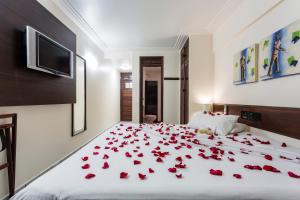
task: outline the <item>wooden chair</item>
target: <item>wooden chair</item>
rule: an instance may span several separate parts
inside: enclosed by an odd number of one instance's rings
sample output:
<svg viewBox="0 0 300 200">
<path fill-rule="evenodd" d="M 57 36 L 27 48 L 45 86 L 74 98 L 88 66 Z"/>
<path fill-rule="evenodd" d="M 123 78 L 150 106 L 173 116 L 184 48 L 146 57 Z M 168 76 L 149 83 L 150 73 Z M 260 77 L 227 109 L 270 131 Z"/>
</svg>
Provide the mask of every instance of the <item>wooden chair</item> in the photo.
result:
<svg viewBox="0 0 300 200">
<path fill-rule="evenodd" d="M 8 173 L 9 191 L 9 197 L 12 197 L 15 193 L 15 179 L 16 159 L 16 148 L 17 128 L 17 114 L 7 114 L 3 115 L 0 115 L 0 119 L 11 119 L 11 123 L 4 124 L 0 125 L 0 135 L 3 149 L 2 150 L 2 151 L 6 149 L 7 161 L 7 162 L 1 165 L 0 166 L 0 170 L 2 170 L 6 168 L 8 169 Z"/>
</svg>

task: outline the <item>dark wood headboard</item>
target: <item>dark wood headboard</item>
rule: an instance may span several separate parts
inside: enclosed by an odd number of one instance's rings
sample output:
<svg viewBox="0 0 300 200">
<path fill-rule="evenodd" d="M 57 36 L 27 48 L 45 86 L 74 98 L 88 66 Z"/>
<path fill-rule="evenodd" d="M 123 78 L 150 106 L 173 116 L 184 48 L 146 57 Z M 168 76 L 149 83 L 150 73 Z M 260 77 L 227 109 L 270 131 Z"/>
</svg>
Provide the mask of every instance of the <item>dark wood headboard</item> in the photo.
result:
<svg viewBox="0 0 300 200">
<path fill-rule="evenodd" d="M 227 114 L 237 115 L 241 116 L 242 112 L 252 112 L 258 115 L 259 119 L 257 121 L 244 119 L 241 117 L 239 118 L 239 122 L 249 125 L 249 126 L 269 131 L 293 138 L 300 139 L 300 108 L 279 107 L 263 106 L 250 105 L 228 104 L 213 104 L 213 111 L 215 112 L 220 111 L 224 112 L 224 107 Z"/>
</svg>

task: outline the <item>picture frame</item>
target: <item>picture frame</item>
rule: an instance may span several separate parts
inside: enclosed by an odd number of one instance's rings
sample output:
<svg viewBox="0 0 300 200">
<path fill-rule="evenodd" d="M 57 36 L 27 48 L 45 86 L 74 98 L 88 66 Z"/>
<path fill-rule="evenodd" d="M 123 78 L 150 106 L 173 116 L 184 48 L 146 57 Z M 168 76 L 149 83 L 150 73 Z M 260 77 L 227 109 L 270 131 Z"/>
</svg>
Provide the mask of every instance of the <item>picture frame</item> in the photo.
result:
<svg viewBox="0 0 300 200">
<path fill-rule="evenodd" d="M 257 82 L 258 80 L 258 48 L 259 50 L 258 44 L 254 44 L 246 48 L 234 55 L 233 68 L 233 82 L 235 85 L 239 85 L 244 84 Z"/>
<path fill-rule="evenodd" d="M 300 74 L 300 38 L 300 19 L 294 22 L 279 30 L 264 38 L 260 41 L 259 58 L 259 66 L 260 80 L 264 81 L 293 75 Z"/>
<path fill-rule="evenodd" d="M 87 130 L 86 115 L 86 60 L 82 57 L 78 55 L 76 55 L 76 84 L 76 103 L 72 104 L 72 136 L 75 136 Z"/>
</svg>

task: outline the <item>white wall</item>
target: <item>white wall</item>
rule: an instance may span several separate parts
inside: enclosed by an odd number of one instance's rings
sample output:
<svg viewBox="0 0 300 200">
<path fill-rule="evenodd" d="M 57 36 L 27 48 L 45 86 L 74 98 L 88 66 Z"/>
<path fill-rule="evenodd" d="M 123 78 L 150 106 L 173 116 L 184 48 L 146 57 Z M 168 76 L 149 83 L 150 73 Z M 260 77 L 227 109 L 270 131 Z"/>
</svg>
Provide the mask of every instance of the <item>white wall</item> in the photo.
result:
<svg viewBox="0 0 300 200">
<path fill-rule="evenodd" d="M 89 40 L 83 32 L 74 24 L 54 5 L 52 1 L 43 0 L 38 1 L 70 28 L 77 36 L 77 53 L 87 59 L 87 131 L 75 137 L 71 137 L 71 105 L 54 105 L 32 106 L 6 107 L 0 107 L 0 114 L 9 113 L 18 113 L 18 119 L 17 159 L 16 171 L 16 186 L 18 187 L 23 184 L 72 151 L 115 123 L 119 121 L 119 72 L 110 66 L 108 61 L 103 59 L 103 52 L 97 48 L 97 46 Z M 5 169 L 0 172 L 0 199 L 8 193 L 7 173 Z M 5 161 L 5 154 L 0 152 L 0 165 Z"/>
<path fill-rule="evenodd" d="M 300 79 L 299 75 L 287 77 L 266 81 L 244 85 L 237 86 L 233 85 L 233 74 L 232 70 L 233 56 L 235 53 L 248 46 L 259 41 L 266 36 L 281 28 L 282 28 L 300 18 L 300 0 L 286 0 L 282 1 L 278 0 L 252 0 L 250 1 L 244 1 L 233 14 L 214 34 L 215 69 L 215 82 L 214 101 L 217 103 L 224 103 L 258 105 L 293 107 L 300 107 L 300 95 L 299 91 Z"/>
<path fill-rule="evenodd" d="M 198 111 L 201 106 L 198 104 L 203 104 L 212 103 L 213 99 L 214 81 L 214 62 L 212 40 L 212 35 L 190 35 L 189 38 L 189 120 L 193 114 Z"/>
<path fill-rule="evenodd" d="M 134 51 L 132 54 L 132 72 L 133 80 L 132 101 L 133 99 L 132 106 L 132 118 L 134 122 L 139 122 L 139 91 L 140 69 L 139 71 L 140 65 L 139 60 L 141 56 L 164 56 L 164 77 L 180 77 L 179 64 L 179 51 L 159 50 L 142 50 L 140 51 Z M 169 80 L 164 80 L 163 99 L 163 121 L 167 123 L 179 123 L 180 111 L 179 103 L 180 99 L 180 82 L 177 80 L 173 81 Z"/>
</svg>

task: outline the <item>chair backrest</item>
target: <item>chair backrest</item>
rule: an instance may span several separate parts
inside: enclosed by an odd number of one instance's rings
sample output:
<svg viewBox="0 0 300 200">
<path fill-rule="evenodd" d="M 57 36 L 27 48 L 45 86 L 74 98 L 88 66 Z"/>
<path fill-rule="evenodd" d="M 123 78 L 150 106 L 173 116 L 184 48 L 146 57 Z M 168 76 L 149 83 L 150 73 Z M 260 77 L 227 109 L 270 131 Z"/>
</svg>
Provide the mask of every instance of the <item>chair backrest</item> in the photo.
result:
<svg viewBox="0 0 300 200">
<path fill-rule="evenodd" d="M 5 140 L 7 140 L 5 138 L 4 131 L 2 128 L 0 131 L 0 152 L 4 151 L 6 148 L 6 144 Z"/>
<path fill-rule="evenodd" d="M 3 114 L 5 115 L 0 115 L 0 119 L 5 119 L 5 122 L 8 118 L 11 122 L 2 124 L 0 124 L 0 140 L 1 144 L 0 148 L 0 152 L 6 150 L 7 162 L 8 163 L 0 164 L 0 170 L 7 168 L 8 172 L 9 192 L 9 196 L 12 197 L 15 193 L 15 178 L 16 158 L 16 148 L 17 128 L 17 114 Z"/>
</svg>

